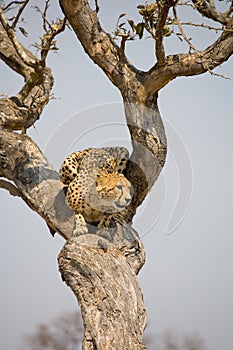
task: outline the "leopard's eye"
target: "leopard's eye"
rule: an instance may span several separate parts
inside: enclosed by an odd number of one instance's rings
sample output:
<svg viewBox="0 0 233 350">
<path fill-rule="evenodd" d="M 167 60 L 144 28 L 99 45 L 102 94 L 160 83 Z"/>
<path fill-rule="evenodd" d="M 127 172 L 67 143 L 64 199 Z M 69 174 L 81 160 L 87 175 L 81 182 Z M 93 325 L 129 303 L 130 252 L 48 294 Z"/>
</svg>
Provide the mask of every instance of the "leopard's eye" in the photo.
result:
<svg viewBox="0 0 233 350">
<path fill-rule="evenodd" d="M 123 188 L 123 186 L 121 185 L 117 185 L 116 188 L 120 190 L 124 189 Z"/>
</svg>

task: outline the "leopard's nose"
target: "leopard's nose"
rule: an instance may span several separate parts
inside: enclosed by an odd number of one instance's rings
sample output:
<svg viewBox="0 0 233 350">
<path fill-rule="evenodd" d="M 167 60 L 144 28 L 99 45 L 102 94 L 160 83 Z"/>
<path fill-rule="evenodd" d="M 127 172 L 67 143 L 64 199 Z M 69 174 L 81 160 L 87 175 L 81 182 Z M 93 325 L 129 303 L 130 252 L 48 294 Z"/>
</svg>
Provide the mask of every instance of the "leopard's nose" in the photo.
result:
<svg viewBox="0 0 233 350">
<path fill-rule="evenodd" d="M 126 204 L 128 204 L 131 200 L 131 198 L 126 198 Z"/>
</svg>

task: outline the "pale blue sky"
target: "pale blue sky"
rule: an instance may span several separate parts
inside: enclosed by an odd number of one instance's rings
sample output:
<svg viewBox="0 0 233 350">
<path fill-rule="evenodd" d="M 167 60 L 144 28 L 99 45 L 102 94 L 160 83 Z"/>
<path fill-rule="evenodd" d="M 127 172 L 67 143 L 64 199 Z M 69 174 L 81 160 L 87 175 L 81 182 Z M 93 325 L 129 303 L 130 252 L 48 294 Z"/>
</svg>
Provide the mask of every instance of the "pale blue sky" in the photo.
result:
<svg viewBox="0 0 233 350">
<path fill-rule="evenodd" d="M 159 106 L 168 134 L 169 155 L 162 175 L 135 218 L 135 227 L 142 236 L 147 254 L 147 261 L 139 276 L 148 314 L 148 331 L 155 341 L 157 334 L 166 329 L 174 329 L 181 333 L 197 331 L 203 338 L 208 350 L 231 350 L 233 346 L 233 221 L 232 208 L 233 188 L 232 184 L 233 172 L 232 152 L 233 146 L 232 130 L 233 126 L 233 82 L 206 74 L 198 77 L 180 78 L 172 82 L 160 92 Z M 76 299 L 62 281 L 57 270 L 57 256 L 64 242 L 58 235 L 52 239 L 43 220 L 19 199 L 10 197 L 6 191 L 0 190 L 1 210 L 0 214 L 2 238 L 1 251 L 1 276 L 0 307 L 1 327 L 0 348 L 10 350 L 20 350 L 22 335 L 32 331 L 38 323 L 47 322 L 64 312 L 76 309 Z M 120 95 L 117 90 L 107 79 L 100 69 L 90 61 L 71 31 L 67 30 L 59 39 L 59 55 L 51 54 L 48 61 L 55 78 L 54 96 L 59 99 L 50 102 L 39 121 L 28 133 L 45 152 L 50 161 L 57 170 L 66 155 L 77 148 L 106 144 L 122 144 L 129 146 L 128 132 L 125 127 Z M 138 68 L 147 70 L 154 62 L 152 41 L 148 39 L 139 43 L 129 42 L 126 51 Z M 117 2 L 100 1 L 102 9 L 100 13 L 105 27 L 109 31 L 113 28 L 118 13 L 127 12 L 132 18 L 131 5 L 122 0 Z M 8 70 L 6 66 L 0 63 L 0 91 L 10 95 L 16 93 L 21 85 L 22 79 Z M 167 234 L 167 227 L 179 193 L 184 204 L 192 193 L 191 202 L 182 222 L 171 234 Z M 29 31 L 33 34 L 28 38 L 33 42 L 37 29 L 36 14 L 28 22 Z M 221 69 L 221 73 L 233 77 L 233 62 L 231 58 Z M 166 43 L 170 52 L 177 52 L 180 40 L 168 38 Z M 201 31 L 197 39 L 202 46 L 212 33 Z M 183 214 L 177 211 L 174 223 Z"/>
</svg>

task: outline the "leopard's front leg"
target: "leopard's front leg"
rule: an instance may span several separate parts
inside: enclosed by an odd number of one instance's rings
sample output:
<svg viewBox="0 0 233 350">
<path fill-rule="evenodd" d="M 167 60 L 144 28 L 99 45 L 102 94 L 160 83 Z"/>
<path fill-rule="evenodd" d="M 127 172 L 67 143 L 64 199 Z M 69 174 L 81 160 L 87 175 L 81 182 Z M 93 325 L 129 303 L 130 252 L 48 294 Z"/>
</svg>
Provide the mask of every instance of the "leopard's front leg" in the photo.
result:
<svg viewBox="0 0 233 350">
<path fill-rule="evenodd" d="M 82 214 L 80 213 L 75 213 L 75 226 L 73 231 L 72 236 L 76 237 L 84 234 L 88 233 L 88 231 L 87 227 L 86 222 Z"/>
</svg>

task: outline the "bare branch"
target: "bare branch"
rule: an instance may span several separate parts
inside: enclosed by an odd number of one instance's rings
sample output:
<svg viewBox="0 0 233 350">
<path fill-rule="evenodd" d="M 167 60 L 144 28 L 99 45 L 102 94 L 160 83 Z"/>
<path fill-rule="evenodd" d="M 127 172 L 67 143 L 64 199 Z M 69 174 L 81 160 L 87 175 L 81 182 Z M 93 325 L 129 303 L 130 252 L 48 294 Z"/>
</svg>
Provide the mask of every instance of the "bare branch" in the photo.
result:
<svg viewBox="0 0 233 350">
<path fill-rule="evenodd" d="M 39 118 L 45 106 L 48 102 L 50 98 L 51 91 L 53 84 L 53 78 L 50 69 L 45 68 L 42 75 L 43 79 L 39 81 L 39 75 L 33 74 L 31 75 L 21 90 L 17 95 L 10 98 L 8 97 L 4 97 L 0 99 L 0 129 L 15 130 L 21 130 L 25 132 L 27 128 L 31 127 Z"/>
<path fill-rule="evenodd" d="M 22 5 L 19 9 L 19 10 L 11 26 L 12 30 L 13 29 L 15 28 L 17 24 L 19 19 L 28 3 L 31 0 L 25 0 Z"/>
<path fill-rule="evenodd" d="M 61 7 L 75 33 L 82 44 L 86 52 L 95 63 L 99 65 L 108 77 L 119 89 L 126 88 L 125 80 L 129 81 L 129 76 L 134 75 L 138 72 L 128 60 L 123 50 L 118 46 L 116 44 L 109 34 L 108 34 L 102 29 L 97 16 L 97 13 L 91 9 L 87 0 L 70 1 L 60 0 Z"/>
<path fill-rule="evenodd" d="M 12 196 L 14 196 L 21 197 L 20 192 L 13 184 L 5 180 L 1 180 L 0 178 L 0 188 L 7 190 Z"/>
<path fill-rule="evenodd" d="M 144 84 L 146 91 L 158 91 L 163 87 L 170 81 L 174 79 L 179 76 L 190 76 L 204 73 L 212 70 L 227 60 L 233 53 L 233 19 L 227 24 L 227 25 L 223 32 L 217 40 L 210 46 L 207 49 L 190 54 L 179 54 L 171 55 L 167 57 L 167 67 L 158 67 L 156 66 L 149 70 L 145 80 Z"/>
<path fill-rule="evenodd" d="M 19 192 L 21 197 L 31 209 L 36 211 L 46 222 L 53 230 L 59 233 L 66 239 L 70 236 L 73 230 L 74 222 L 73 212 L 68 207 L 65 200 L 65 196 L 63 190 L 63 186 L 56 171 L 51 166 L 36 144 L 26 135 L 21 135 L 17 133 L 0 130 L 0 161 L 1 175 L 15 184 Z"/>
<path fill-rule="evenodd" d="M 229 10 L 224 13 L 222 13 L 216 10 L 215 4 L 213 0 L 207 0 L 209 1 L 203 0 L 192 0 L 193 3 L 198 12 L 202 14 L 204 16 L 222 24 L 225 25 L 230 21 L 230 15 L 232 11 L 232 5 L 231 3 Z"/>
<path fill-rule="evenodd" d="M 28 127 L 32 126 L 40 116 L 43 109 L 50 99 L 53 82 L 53 78 L 50 69 L 46 67 L 46 59 L 49 51 L 57 49 L 55 37 L 65 29 L 66 21 L 59 19 L 55 22 L 50 24 L 49 31 L 42 38 L 42 44 L 40 48 L 41 54 L 41 60 L 39 60 L 28 50 L 21 45 L 17 39 L 13 27 L 16 23 L 16 20 L 13 26 L 8 25 L 7 21 L 1 9 L 0 15 L 0 19 L 3 26 L 0 26 L 0 34 L 1 38 L 0 45 L 0 58 L 9 66 L 20 74 L 25 78 L 25 84 L 16 96 L 10 99 L 6 97 L 0 100 L 1 113 L 0 116 L 0 127 L 10 130 L 21 130 L 25 131 Z M 29 1 L 25 1 L 21 7 L 15 19 L 17 19 Z M 48 6 L 48 0 L 46 3 L 47 6 L 43 13 L 45 17 Z"/>
<path fill-rule="evenodd" d="M 99 5 L 98 4 L 98 0 L 95 0 L 95 6 L 96 10 L 95 8 L 96 13 L 98 13 L 100 9 Z"/>
<path fill-rule="evenodd" d="M 7 12 L 7 11 L 12 9 L 12 5 L 19 5 L 24 3 L 25 1 L 26 0 L 23 0 L 19 1 L 12 1 L 7 5 L 3 7 L 3 11 L 6 12 Z"/>
<path fill-rule="evenodd" d="M 202 28 L 215 31 L 218 32 L 220 31 L 221 33 L 223 30 L 227 31 L 231 31 L 232 33 L 232 30 L 221 27 L 220 29 L 220 27 L 216 27 L 208 25 L 204 23 L 194 23 L 190 21 L 188 22 L 180 22 L 181 26 L 190 26 Z"/>
<path fill-rule="evenodd" d="M 46 68 L 46 67 L 42 69 L 39 65 L 34 70 L 32 67 L 28 67 L 21 59 L 15 49 L 5 30 L 0 25 L 0 58 L 8 65 L 18 73 L 22 75 L 25 79 L 25 83 L 19 93 L 14 97 L 9 98 L 7 97 L 0 98 L 0 128 L 5 128 L 9 130 L 25 130 L 35 123 L 35 122 L 40 116 L 43 109 L 49 100 L 53 83 L 53 78 L 50 69 Z M 28 57 L 32 57 L 34 60 L 34 56 L 31 52 L 24 48 L 25 52 L 27 52 Z"/>
<path fill-rule="evenodd" d="M 43 22 L 43 27 L 45 32 L 47 32 L 46 24 L 47 25 L 48 25 L 51 31 L 52 29 L 51 25 L 47 19 L 47 12 L 50 5 L 49 2 L 50 4 L 50 0 L 46 0 L 45 3 L 45 5 L 43 13 L 40 14 L 42 14 Z M 38 6 L 37 8 L 39 9 Z"/>
<path fill-rule="evenodd" d="M 4 29 L 0 26 L 0 57 L 7 65 L 25 78 L 25 83 L 19 93 L 14 97 L 8 98 L 7 96 L 0 99 L 0 128 L 5 128 L 9 130 L 25 130 L 35 123 L 35 122 L 40 116 L 43 109 L 49 100 L 53 83 L 53 78 L 50 69 L 46 68 L 41 69 L 39 65 L 36 69 L 27 66 L 20 58 L 7 34 Z M 31 52 L 24 48 L 24 49 L 28 56 L 34 58 L 34 56 Z"/>
<path fill-rule="evenodd" d="M 155 33 L 155 48 L 157 60 L 158 65 L 160 66 L 164 65 L 166 61 L 165 52 L 163 44 L 163 30 L 166 23 L 167 18 L 169 10 L 172 4 L 171 1 L 165 1 L 159 8 L 159 15 Z"/>
<path fill-rule="evenodd" d="M 55 37 L 59 34 L 65 30 L 66 22 L 66 18 L 62 19 L 57 20 L 57 22 L 53 24 L 50 24 L 51 28 L 51 32 L 49 34 L 45 34 L 42 38 L 41 57 L 41 64 L 44 65 L 48 54 L 50 50 L 54 50 L 56 48 L 56 44 L 54 41 Z"/>
<path fill-rule="evenodd" d="M 38 62 L 38 60 L 34 57 L 33 59 L 31 56 L 29 57 L 23 47 L 19 42 L 15 34 L 14 29 L 9 26 L 3 13 L 3 11 L 4 10 L 0 9 L 0 21 L 7 34 L 13 45 L 18 55 L 25 65 L 35 68 Z"/>
<path fill-rule="evenodd" d="M 0 58 L 12 69 L 25 78 L 25 80 L 28 78 L 32 70 L 30 66 L 29 68 L 22 60 L 19 56 L 14 47 L 6 32 L 2 26 L 0 26 Z M 34 55 L 29 51 L 25 48 L 24 48 L 27 53 L 28 56 L 31 55 L 33 60 L 34 56 Z"/>
<path fill-rule="evenodd" d="M 181 34 L 185 41 L 186 41 L 190 48 L 191 49 L 195 52 L 197 52 L 198 51 L 192 43 L 190 39 L 187 36 L 182 27 L 182 25 L 177 14 L 176 7 L 175 5 L 173 8 L 173 12 L 175 20 L 176 20 L 176 24 L 177 24 Z"/>
<path fill-rule="evenodd" d="M 210 75 L 214 76 L 227 80 L 233 81 L 233 78 L 225 76 L 225 75 L 217 73 L 210 69 L 208 69 L 208 71 L 210 74 Z"/>
</svg>

